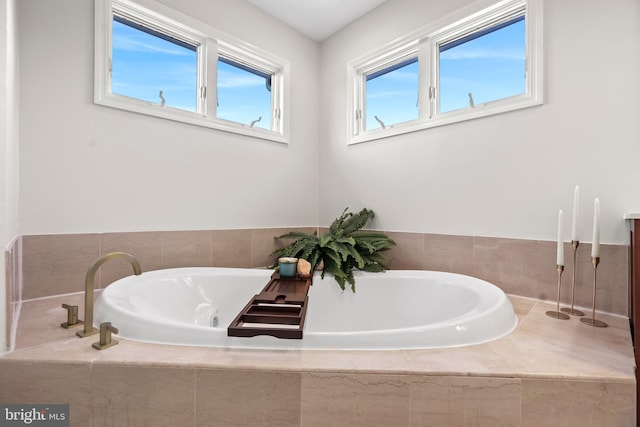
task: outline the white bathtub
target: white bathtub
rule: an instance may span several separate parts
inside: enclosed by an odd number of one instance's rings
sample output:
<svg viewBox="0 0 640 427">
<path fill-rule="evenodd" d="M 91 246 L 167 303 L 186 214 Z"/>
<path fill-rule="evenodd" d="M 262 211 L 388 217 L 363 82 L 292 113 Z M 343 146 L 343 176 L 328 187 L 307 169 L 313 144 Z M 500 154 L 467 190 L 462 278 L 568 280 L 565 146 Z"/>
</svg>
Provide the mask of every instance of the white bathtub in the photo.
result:
<svg viewBox="0 0 640 427">
<path fill-rule="evenodd" d="M 310 291 L 303 339 L 281 339 L 268 336 L 244 337 L 227 337 L 227 327 L 252 297 L 260 292 L 269 280 L 272 271 L 260 269 L 202 268 L 178 268 L 153 271 L 121 279 L 108 286 L 98 297 L 95 304 L 95 326 L 109 320 L 119 331 L 118 336 L 138 341 L 182 345 L 239 348 L 298 349 L 417 349 L 454 347 L 481 343 L 497 339 L 511 333 L 517 325 L 517 319 L 510 301 L 500 289 L 485 281 L 468 276 L 442 272 L 390 270 L 384 273 L 356 273 L 356 294 L 347 289 L 344 293 L 328 274 L 323 281 L 316 273 Z"/>
</svg>

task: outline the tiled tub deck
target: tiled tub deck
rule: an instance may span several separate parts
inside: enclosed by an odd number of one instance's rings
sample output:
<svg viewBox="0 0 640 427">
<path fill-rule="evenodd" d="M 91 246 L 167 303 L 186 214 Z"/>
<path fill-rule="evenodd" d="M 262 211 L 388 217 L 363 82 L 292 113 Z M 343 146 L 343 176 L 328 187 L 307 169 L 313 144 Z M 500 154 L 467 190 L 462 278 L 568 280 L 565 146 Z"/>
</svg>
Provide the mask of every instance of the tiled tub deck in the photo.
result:
<svg viewBox="0 0 640 427">
<path fill-rule="evenodd" d="M 64 330 L 58 325 L 67 319 L 61 303 L 78 304 L 82 313 L 82 293 L 24 301 L 17 331 L 16 350 L 0 358 L 0 403 L 70 403 L 71 426 L 264 426 L 521 426 L 572 425 L 600 427 L 635 426 L 635 388 L 634 361 L 627 318 L 599 314 L 611 327 L 602 329 L 585 326 L 575 318 L 565 321 L 548 318 L 544 313 L 555 306 L 546 302 L 510 295 L 521 322 L 511 335 L 490 343 L 450 349 L 393 351 L 278 351 L 201 348 L 147 344 L 121 339 L 118 346 L 99 352 L 90 346 L 98 337 L 76 338 L 76 329 Z"/>
</svg>

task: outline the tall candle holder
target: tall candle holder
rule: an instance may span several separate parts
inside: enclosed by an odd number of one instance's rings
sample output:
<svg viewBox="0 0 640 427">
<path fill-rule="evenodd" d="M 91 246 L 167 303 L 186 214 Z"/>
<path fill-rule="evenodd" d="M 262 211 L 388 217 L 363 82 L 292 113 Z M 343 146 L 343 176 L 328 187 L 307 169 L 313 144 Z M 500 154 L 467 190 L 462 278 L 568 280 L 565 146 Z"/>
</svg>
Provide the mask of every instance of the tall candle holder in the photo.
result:
<svg viewBox="0 0 640 427">
<path fill-rule="evenodd" d="M 545 315 L 556 319 L 567 320 L 571 317 L 559 311 L 560 292 L 561 284 L 561 277 L 564 269 L 564 265 L 557 265 L 556 268 L 558 275 L 557 296 L 556 311 L 547 311 Z"/>
<path fill-rule="evenodd" d="M 609 326 L 605 322 L 595 319 L 596 292 L 597 278 L 597 274 L 596 276 L 597 269 L 599 262 L 600 257 L 592 257 L 593 273 L 594 271 L 593 278 L 594 276 L 593 283 L 592 308 L 592 318 L 583 318 L 579 320 L 586 325 L 597 327 L 605 327 Z"/>
<path fill-rule="evenodd" d="M 576 274 L 577 254 L 577 250 L 579 246 L 579 241 L 575 240 L 572 240 L 573 256 L 573 270 L 571 292 L 571 306 L 562 308 L 561 311 L 570 315 L 577 316 L 584 316 L 583 312 L 574 308 L 575 294 Z"/>
</svg>

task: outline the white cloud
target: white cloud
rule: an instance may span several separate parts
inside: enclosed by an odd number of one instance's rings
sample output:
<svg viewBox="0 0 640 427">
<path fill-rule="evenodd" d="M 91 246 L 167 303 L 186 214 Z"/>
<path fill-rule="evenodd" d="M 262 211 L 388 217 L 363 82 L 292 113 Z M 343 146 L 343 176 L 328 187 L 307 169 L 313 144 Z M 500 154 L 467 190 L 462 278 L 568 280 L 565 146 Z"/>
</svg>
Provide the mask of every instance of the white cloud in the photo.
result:
<svg viewBox="0 0 640 427">
<path fill-rule="evenodd" d="M 410 71 L 397 71 L 399 70 L 388 73 L 382 76 L 378 77 L 381 81 L 410 82 L 418 82 L 418 73 Z"/>
<path fill-rule="evenodd" d="M 184 48 L 181 48 L 177 45 L 174 47 L 170 45 L 166 46 L 155 45 L 138 40 L 120 36 L 114 36 L 113 41 L 114 50 L 119 50 L 133 52 L 152 52 L 170 55 L 187 55 L 190 51 Z"/>
<path fill-rule="evenodd" d="M 250 87 L 265 86 L 265 79 L 261 77 L 247 73 L 245 74 L 241 74 L 219 70 L 218 73 L 218 88 L 233 88 Z"/>
<path fill-rule="evenodd" d="M 417 92 L 397 90 L 383 90 L 379 91 L 371 92 L 367 93 L 367 99 L 380 99 L 397 98 L 404 97 L 402 98 L 411 97 L 415 97 L 417 100 Z"/>
</svg>

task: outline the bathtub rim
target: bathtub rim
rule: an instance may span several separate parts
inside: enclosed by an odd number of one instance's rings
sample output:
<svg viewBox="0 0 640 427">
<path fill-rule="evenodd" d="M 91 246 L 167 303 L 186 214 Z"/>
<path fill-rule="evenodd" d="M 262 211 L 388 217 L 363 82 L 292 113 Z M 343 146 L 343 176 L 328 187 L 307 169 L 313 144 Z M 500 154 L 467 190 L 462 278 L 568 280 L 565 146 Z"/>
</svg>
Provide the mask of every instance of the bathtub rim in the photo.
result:
<svg viewBox="0 0 640 427">
<path fill-rule="evenodd" d="M 335 336 L 344 339 L 358 337 L 369 338 L 382 335 L 388 336 L 398 332 L 416 333 L 416 332 L 433 330 L 445 323 L 450 323 L 461 317 L 465 317 L 466 313 L 438 323 L 409 327 L 382 329 L 367 331 L 349 331 L 339 332 L 305 331 L 303 340 L 280 339 L 264 335 L 248 338 L 227 336 L 227 326 L 213 328 L 216 336 L 222 335 L 225 342 L 220 345 L 184 343 L 167 340 L 150 339 L 121 335 L 124 339 L 151 344 L 212 348 L 296 351 L 304 350 L 319 351 L 384 351 L 425 350 L 467 347 L 486 343 L 500 339 L 514 332 L 519 324 L 519 319 L 507 294 L 495 284 L 473 276 L 457 273 L 426 270 L 387 270 L 381 273 L 369 273 L 355 270 L 356 284 L 359 277 L 368 276 L 376 277 L 385 274 L 405 274 L 423 276 L 428 273 L 451 278 L 463 278 L 488 285 L 492 293 L 498 295 L 499 301 L 495 301 L 487 310 L 466 317 L 466 320 L 473 320 L 487 315 L 487 313 L 501 309 L 510 308 L 511 325 L 502 333 L 486 338 L 458 344 L 436 345 L 427 345 L 423 344 L 388 346 L 373 345 L 350 348 L 338 346 L 306 346 L 311 340 Z M 106 289 L 115 284 L 133 280 L 152 279 L 156 276 L 166 279 L 168 273 L 181 273 L 215 271 L 232 276 L 241 276 L 247 273 L 253 276 L 269 278 L 273 270 L 265 268 L 201 267 L 175 267 L 147 271 L 138 276 L 126 276 L 114 282 L 102 290 L 97 300 L 102 299 Z M 188 330 L 196 329 L 204 332 L 213 330 L 209 326 L 193 324 L 155 316 L 147 316 L 148 319 L 168 327 L 176 327 Z M 338 286 L 330 275 L 324 279 L 331 286 Z M 115 309 L 128 316 L 128 311 L 119 306 Z M 343 292 L 352 292 L 348 288 Z M 318 280 L 320 272 L 316 272 Z M 100 316 L 96 316 L 96 324 Z M 96 308 L 100 305 L 96 302 Z"/>
</svg>

